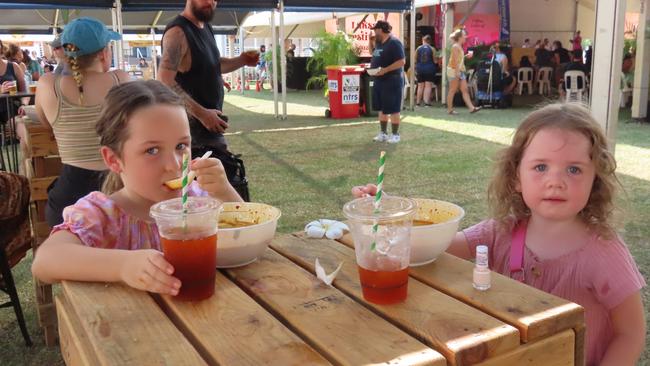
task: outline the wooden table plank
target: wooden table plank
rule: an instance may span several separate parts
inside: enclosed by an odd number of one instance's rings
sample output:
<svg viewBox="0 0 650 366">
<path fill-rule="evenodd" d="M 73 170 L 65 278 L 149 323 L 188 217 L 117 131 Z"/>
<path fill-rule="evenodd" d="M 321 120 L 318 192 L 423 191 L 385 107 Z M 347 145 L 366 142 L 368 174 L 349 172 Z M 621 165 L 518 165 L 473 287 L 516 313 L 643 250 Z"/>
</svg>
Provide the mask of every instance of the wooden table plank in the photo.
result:
<svg viewBox="0 0 650 366">
<path fill-rule="evenodd" d="M 520 347 L 516 350 L 504 355 L 498 356 L 483 363 L 478 364 L 477 366 L 501 366 L 505 365 L 546 366 L 573 366 L 574 362 L 575 336 L 573 330 L 566 330 L 560 333 L 541 340 L 525 344 Z"/>
<path fill-rule="evenodd" d="M 120 284 L 85 283 L 62 281 L 62 294 L 66 301 L 66 313 L 71 314 L 70 320 L 76 322 L 73 329 L 78 329 L 74 334 L 83 334 L 87 339 L 87 344 L 91 347 L 97 361 L 89 364 L 99 365 L 205 365 L 206 363 L 183 335 L 176 328 L 155 303 L 148 293 L 136 290 Z"/>
<path fill-rule="evenodd" d="M 324 284 L 314 276 L 274 251 L 268 250 L 264 256 L 252 265 L 226 270 L 230 278 L 249 293 L 311 344 L 322 354 L 336 364 L 347 365 L 377 364 L 396 365 L 447 365 L 443 356 L 390 324 L 383 319 L 337 290 Z"/>
<path fill-rule="evenodd" d="M 363 299 L 353 250 L 340 243 L 329 240 L 305 239 L 301 237 L 286 235 L 277 238 L 271 243 L 271 247 L 313 273 L 315 258 L 319 258 L 322 265 L 331 270 L 341 262 L 345 262 L 334 283 L 337 288 L 373 309 L 384 317 L 443 354 L 451 365 L 465 365 L 480 362 L 514 349 L 519 346 L 519 334 L 516 329 L 436 290 L 414 279 L 409 279 L 408 298 L 404 303 L 387 306 L 368 303 Z"/>
<path fill-rule="evenodd" d="M 218 272 L 216 280 L 216 292 L 210 299 L 198 302 L 188 302 L 178 301 L 169 296 L 156 296 L 157 300 L 170 318 L 193 344 L 199 352 L 210 364 L 229 365 L 329 365 L 329 363 L 258 304 L 238 287 Z"/>
<path fill-rule="evenodd" d="M 61 354 L 67 366 L 99 365 L 99 363 L 92 348 L 87 338 L 80 328 L 80 323 L 76 316 L 70 312 L 70 307 L 65 298 L 58 295 L 55 299 L 58 321 L 58 329 Z"/>
<path fill-rule="evenodd" d="M 473 264 L 469 262 L 444 252 L 436 261 L 428 265 L 411 268 L 410 275 L 415 278 L 457 299 L 499 319 L 519 329 L 522 342 L 527 342 L 548 337 L 567 329 L 575 328 L 584 324 L 584 310 L 581 306 L 529 286 L 524 285 L 505 276 L 492 272 L 491 288 L 487 291 L 476 291 L 472 286 Z M 352 236 L 348 233 L 340 241 L 348 246 L 353 248 Z"/>
</svg>

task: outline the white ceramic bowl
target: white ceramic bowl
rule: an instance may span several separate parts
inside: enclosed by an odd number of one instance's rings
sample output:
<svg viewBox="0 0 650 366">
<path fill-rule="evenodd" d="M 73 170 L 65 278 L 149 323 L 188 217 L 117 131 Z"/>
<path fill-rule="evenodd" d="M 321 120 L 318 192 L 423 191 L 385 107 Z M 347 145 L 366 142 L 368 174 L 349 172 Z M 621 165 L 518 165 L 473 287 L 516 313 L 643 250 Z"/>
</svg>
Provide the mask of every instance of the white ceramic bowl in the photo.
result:
<svg viewBox="0 0 650 366">
<path fill-rule="evenodd" d="M 411 245 L 410 266 L 421 266 L 435 261 L 440 254 L 446 251 L 458 230 L 459 224 L 465 214 L 463 208 L 452 203 L 438 200 L 428 199 L 422 199 L 414 198 L 418 206 L 414 220 L 418 220 L 434 222 L 434 224 L 418 226 L 413 226 L 411 234 Z"/>
<path fill-rule="evenodd" d="M 275 235 L 278 220 L 281 215 L 280 209 L 261 203 L 252 203 L 238 202 L 236 203 L 224 203 L 219 218 L 220 223 L 241 221 L 248 222 L 254 222 L 255 224 L 248 226 L 231 228 L 227 228 L 221 223 L 218 229 L 217 254 L 217 268 L 229 268 L 241 266 L 254 262 L 258 257 L 262 255 Z"/>
</svg>

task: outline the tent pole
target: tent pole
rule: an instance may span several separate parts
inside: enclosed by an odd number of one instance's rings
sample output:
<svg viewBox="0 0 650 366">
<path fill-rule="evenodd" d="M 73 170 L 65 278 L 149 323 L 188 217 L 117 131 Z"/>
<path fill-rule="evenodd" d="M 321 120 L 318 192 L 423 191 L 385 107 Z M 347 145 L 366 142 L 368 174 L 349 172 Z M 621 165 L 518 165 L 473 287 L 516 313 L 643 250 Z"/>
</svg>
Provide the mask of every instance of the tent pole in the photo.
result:
<svg viewBox="0 0 650 366">
<path fill-rule="evenodd" d="M 240 24 L 239 29 L 239 37 L 240 51 L 240 55 L 243 55 L 244 51 L 244 30 L 242 26 Z M 246 82 L 245 77 L 245 70 L 246 66 L 240 68 L 241 94 L 244 95 L 245 85 Z"/>
<path fill-rule="evenodd" d="M 415 54 L 416 30 L 417 16 L 416 12 L 415 3 L 413 2 L 411 7 L 410 36 L 409 45 L 410 43 L 410 69 L 409 82 L 411 86 L 409 90 L 410 110 L 413 111 L 415 104 L 415 90 L 416 86 L 415 81 Z"/>
<path fill-rule="evenodd" d="M 276 9 L 271 10 L 271 23 L 272 39 L 271 44 L 272 60 L 271 62 L 273 70 L 272 71 L 273 74 L 272 79 L 273 94 L 274 100 L 274 114 L 275 118 L 279 118 L 278 109 L 278 88 L 277 55 L 277 41 L 278 43 L 277 30 L 275 24 L 275 13 Z"/>
<path fill-rule="evenodd" d="M 115 0 L 114 6 L 115 10 L 115 16 L 117 27 L 117 32 L 123 35 L 122 14 L 122 7 L 121 0 Z M 117 41 L 117 51 L 118 69 L 122 69 L 124 66 L 124 57 L 123 53 L 124 47 L 122 38 Z"/>
<path fill-rule="evenodd" d="M 114 47 L 113 50 L 113 63 L 116 69 L 120 69 L 119 54 L 119 45 L 117 42 L 113 42 Z M 117 18 L 117 14 L 116 9 L 114 6 L 112 9 L 111 7 L 112 29 L 113 31 L 118 32 Z"/>
<path fill-rule="evenodd" d="M 282 115 L 281 119 L 287 119 L 287 111 L 286 94 L 287 86 L 286 79 L 287 81 L 286 69 L 287 65 L 286 60 L 286 54 L 284 34 L 284 0 L 280 0 L 280 25 L 279 29 L 280 51 L 281 68 L 282 94 Z"/>
<path fill-rule="evenodd" d="M 610 142 L 612 151 L 614 151 L 620 99 L 620 81 L 623 51 L 623 34 L 626 0 L 597 0 L 596 9 L 596 31 L 594 37 L 594 43 L 593 60 L 599 60 L 592 63 L 592 87 L 590 101 L 591 110 L 596 120 L 600 123 Z"/>
<path fill-rule="evenodd" d="M 55 35 L 55 37 L 58 33 L 58 25 L 60 13 L 60 9 L 56 9 L 55 12 L 53 24 L 53 35 Z"/>
<path fill-rule="evenodd" d="M 155 33 L 155 28 L 153 27 L 151 28 L 152 46 L 152 59 L 153 75 L 153 79 L 157 81 L 157 57 Z"/>
<path fill-rule="evenodd" d="M 632 117 L 635 119 L 642 119 L 647 117 L 648 99 L 648 87 L 650 83 L 650 27 L 650 12 L 648 0 L 641 0 L 641 12 L 637 32 L 636 58 L 635 63 L 636 67 L 633 90 Z"/>
<path fill-rule="evenodd" d="M 443 60 L 442 67 L 441 90 L 441 96 L 442 104 L 446 105 L 447 92 L 448 88 L 446 77 L 446 69 L 449 61 L 448 48 L 451 47 L 449 37 L 453 30 L 453 26 L 454 12 L 453 4 L 442 4 L 441 9 L 445 8 L 443 21 L 444 23 L 443 29 L 442 50 Z"/>
</svg>

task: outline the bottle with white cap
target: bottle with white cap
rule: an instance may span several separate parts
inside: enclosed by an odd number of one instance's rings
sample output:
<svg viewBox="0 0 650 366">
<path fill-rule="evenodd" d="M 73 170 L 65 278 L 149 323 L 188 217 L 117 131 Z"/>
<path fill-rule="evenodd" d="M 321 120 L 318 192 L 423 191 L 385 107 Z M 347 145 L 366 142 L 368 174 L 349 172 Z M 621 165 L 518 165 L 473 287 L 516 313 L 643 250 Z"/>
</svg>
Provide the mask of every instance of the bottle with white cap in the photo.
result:
<svg viewBox="0 0 650 366">
<path fill-rule="evenodd" d="M 473 287 L 478 290 L 483 291 L 488 290 L 491 285 L 491 274 L 490 270 L 488 266 L 488 247 L 485 245 L 480 245 L 476 247 L 476 258 L 475 267 L 473 273 Z"/>
</svg>

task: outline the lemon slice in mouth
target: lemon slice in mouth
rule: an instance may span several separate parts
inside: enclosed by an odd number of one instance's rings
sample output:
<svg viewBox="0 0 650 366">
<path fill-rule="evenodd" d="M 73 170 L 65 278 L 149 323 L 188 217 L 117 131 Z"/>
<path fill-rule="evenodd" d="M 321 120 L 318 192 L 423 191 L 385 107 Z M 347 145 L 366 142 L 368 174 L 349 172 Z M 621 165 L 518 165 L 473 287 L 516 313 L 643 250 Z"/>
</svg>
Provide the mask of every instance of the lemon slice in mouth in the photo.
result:
<svg viewBox="0 0 650 366">
<path fill-rule="evenodd" d="M 173 179 L 165 182 L 164 184 L 169 188 L 175 190 L 181 189 L 182 187 L 182 177 L 178 177 L 180 178 Z M 188 185 L 194 180 L 195 176 L 195 175 L 194 171 L 190 171 L 187 178 L 188 178 Z"/>
</svg>

